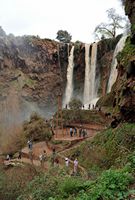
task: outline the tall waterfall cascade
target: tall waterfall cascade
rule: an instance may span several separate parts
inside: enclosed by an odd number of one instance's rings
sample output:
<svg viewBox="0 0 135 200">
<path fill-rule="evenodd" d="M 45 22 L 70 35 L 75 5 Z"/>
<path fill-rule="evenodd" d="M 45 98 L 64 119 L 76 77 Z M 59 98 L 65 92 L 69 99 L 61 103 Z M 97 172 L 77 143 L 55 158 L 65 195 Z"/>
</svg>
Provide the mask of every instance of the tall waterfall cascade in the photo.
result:
<svg viewBox="0 0 135 200">
<path fill-rule="evenodd" d="M 64 100 L 63 105 L 64 107 L 69 104 L 70 101 L 72 97 L 73 91 L 73 78 L 74 62 L 74 46 L 72 46 L 69 57 L 68 58 L 67 76 L 67 83 L 66 87 Z"/>
<path fill-rule="evenodd" d="M 121 50 L 122 52 L 122 50 L 124 47 L 127 36 L 128 35 L 123 35 L 117 44 L 114 52 L 111 66 L 111 70 L 109 79 L 108 83 L 107 92 L 108 94 L 111 90 L 112 86 L 115 82 L 117 77 L 118 72 L 116 68 L 116 67 L 118 63 L 117 64 L 117 59 L 116 57 Z"/>
<path fill-rule="evenodd" d="M 97 43 L 93 43 L 92 46 L 91 58 L 89 55 L 89 50 L 90 46 L 89 44 L 85 44 L 85 73 L 84 90 L 84 96 L 83 98 L 84 102 L 83 100 L 84 105 L 87 105 L 92 103 L 94 99 L 97 99 L 97 90 L 98 90 L 96 82 L 96 71 L 97 55 Z"/>
<path fill-rule="evenodd" d="M 90 44 L 85 44 L 85 75 L 84 90 L 84 104 L 85 104 L 90 101 L 90 61 L 89 52 Z"/>
</svg>

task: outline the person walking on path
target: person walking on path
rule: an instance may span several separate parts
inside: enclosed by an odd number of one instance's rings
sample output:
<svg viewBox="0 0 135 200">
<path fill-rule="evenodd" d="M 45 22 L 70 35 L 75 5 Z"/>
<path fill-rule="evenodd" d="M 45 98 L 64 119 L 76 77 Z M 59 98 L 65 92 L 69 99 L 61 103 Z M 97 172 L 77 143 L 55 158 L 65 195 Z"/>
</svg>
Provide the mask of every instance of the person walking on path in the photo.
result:
<svg viewBox="0 0 135 200">
<path fill-rule="evenodd" d="M 77 129 L 78 128 L 74 127 L 74 136 L 77 136 Z"/>
<path fill-rule="evenodd" d="M 75 175 L 76 173 L 77 175 L 78 166 L 78 162 L 77 157 L 74 161 L 74 171 L 73 169 Z"/>
<path fill-rule="evenodd" d="M 46 157 L 46 152 L 45 149 L 41 155 L 40 153 L 39 160 L 40 158 L 41 167 L 45 167 L 44 166 L 47 156 Z"/>
<path fill-rule="evenodd" d="M 31 149 L 29 151 L 29 158 L 32 164 L 33 164 L 33 153 Z"/>
<path fill-rule="evenodd" d="M 70 131 L 70 136 L 73 137 L 73 130 L 71 126 Z"/>
<path fill-rule="evenodd" d="M 66 157 L 65 159 L 65 163 L 66 167 L 69 167 L 69 158 Z"/>
<path fill-rule="evenodd" d="M 33 147 L 32 140 L 28 140 L 28 142 L 27 142 L 29 150 L 32 150 Z"/>
</svg>

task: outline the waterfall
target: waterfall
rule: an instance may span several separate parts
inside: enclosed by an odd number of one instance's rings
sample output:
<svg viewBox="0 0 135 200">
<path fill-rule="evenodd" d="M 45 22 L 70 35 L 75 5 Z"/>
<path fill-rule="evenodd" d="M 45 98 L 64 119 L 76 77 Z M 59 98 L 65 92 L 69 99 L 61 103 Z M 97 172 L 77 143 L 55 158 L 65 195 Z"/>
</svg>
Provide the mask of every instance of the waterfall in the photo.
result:
<svg viewBox="0 0 135 200">
<path fill-rule="evenodd" d="M 109 79 L 108 83 L 107 92 L 108 94 L 111 90 L 112 85 L 115 83 L 117 76 L 117 68 L 116 70 L 117 62 L 117 58 L 116 58 L 119 52 L 122 51 L 122 50 L 124 47 L 127 36 L 128 35 L 123 35 L 117 44 L 114 52 L 111 66 L 111 70 Z"/>
<path fill-rule="evenodd" d="M 84 91 L 84 98 L 83 96 L 84 101 L 84 105 L 86 104 L 90 104 L 92 100 L 96 98 L 97 96 L 97 89 L 96 84 L 97 86 L 96 82 L 95 77 L 96 79 L 96 68 L 97 52 L 97 43 L 93 43 L 92 46 L 91 58 L 90 60 L 89 53 L 89 49 L 90 45 L 86 44 L 85 45 L 85 74 Z"/>
<path fill-rule="evenodd" d="M 97 55 L 97 43 L 93 43 L 92 47 L 91 62 L 91 68 L 90 79 L 91 91 L 91 95 L 90 93 L 91 97 L 90 100 L 91 98 L 91 100 L 96 98 L 97 96 L 96 80 L 96 69 Z"/>
<path fill-rule="evenodd" d="M 85 75 L 84 90 L 84 103 L 85 105 L 88 101 L 89 103 L 90 97 L 90 61 L 89 52 L 90 44 L 85 44 Z"/>
<path fill-rule="evenodd" d="M 63 104 L 65 108 L 66 104 L 68 105 L 72 97 L 73 89 L 73 77 L 74 61 L 74 46 L 72 46 L 69 57 L 68 58 L 67 76 L 67 83 L 65 93 L 64 102 Z"/>
</svg>

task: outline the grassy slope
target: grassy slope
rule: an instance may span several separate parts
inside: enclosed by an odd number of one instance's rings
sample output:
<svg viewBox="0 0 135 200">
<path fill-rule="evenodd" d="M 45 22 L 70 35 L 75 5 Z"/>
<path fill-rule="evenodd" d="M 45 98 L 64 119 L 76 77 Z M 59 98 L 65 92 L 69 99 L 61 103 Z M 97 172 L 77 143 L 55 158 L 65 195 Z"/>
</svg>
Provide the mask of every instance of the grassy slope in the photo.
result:
<svg viewBox="0 0 135 200">
<path fill-rule="evenodd" d="M 130 199 L 134 199 L 135 192 L 133 184 L 134 180 L 135 170 L 135 124 L 129 124 L 125 123 L 120 125 L 117 129 L 107 129 L 96 136 L 92 142 L 88 141 L 84 142 L 81 146 L 74 150 L 69 153 L 73 156 L 77 151 L 79 162 L 82 165 L 88 170 L 90 179 L 88 180 L 84 180 L 80 177 L 69 177 L 64 169 L 51 169 L 47 174 L 43 174 L 36 177 L 33 181 L 29 183 L 25 190 L 25 195 L 20 196 L 19 200 L 28 200 L 29 198 L 33 200 L 42 200 L 46 199 L 53 200 L 61 200 L 66 199 L 71 200 L 94 200 L 103 199 L 107 200 L 124 199 L 122 200 Z"/>
</svg>

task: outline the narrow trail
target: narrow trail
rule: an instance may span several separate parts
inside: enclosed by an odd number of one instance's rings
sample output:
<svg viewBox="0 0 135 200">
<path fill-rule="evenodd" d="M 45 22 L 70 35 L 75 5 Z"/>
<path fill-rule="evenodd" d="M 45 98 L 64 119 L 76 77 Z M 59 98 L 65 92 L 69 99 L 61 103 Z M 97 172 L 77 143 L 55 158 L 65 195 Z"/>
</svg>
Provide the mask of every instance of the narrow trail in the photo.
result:
<svg viewBox="0 0 135 200">
<path fill-rule="evenodd" d="M 62 159 L 63 157 L 63 161 L 64 160 L 66 156 L 61 154 L 67 153 L 67 152 L 72 150 L 75 149 L 80 146 L 81 143 L 85 141 L 89 141 L 93 139 L 96 134 L 94 134 L 90 137 L 87 137 L 82 140 L 79 141 L 63 150 L 60 150 L 58 153 L 58 154 Z M 85 178 L 87 179 L 88 177 L 87 170 L 79 164 L 78 165 L 78 169 L 82 171 Z M 72 167 L 73 169 L 74 161 L 70 159 L 69 159 L 70 163 L 71 165 L 72 163 Z"/>
</svg>

